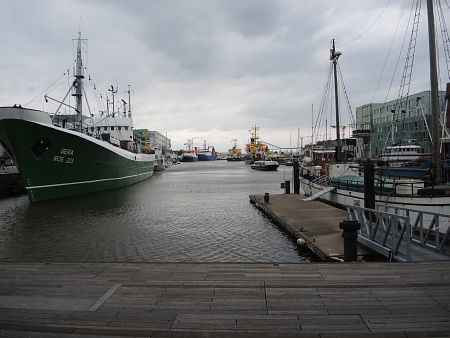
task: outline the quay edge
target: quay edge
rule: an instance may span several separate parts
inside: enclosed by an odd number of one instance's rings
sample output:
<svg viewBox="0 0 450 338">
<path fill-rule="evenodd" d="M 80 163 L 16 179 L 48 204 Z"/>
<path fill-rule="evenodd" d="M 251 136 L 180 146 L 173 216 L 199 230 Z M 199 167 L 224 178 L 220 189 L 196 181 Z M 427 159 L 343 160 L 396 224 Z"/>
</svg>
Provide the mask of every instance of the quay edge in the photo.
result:
<svg viewBox="0 0 450 338">
<path fill-rule="evenodd" d="M 339 222 L 345 219 L 346 215 L 345 211 L 317 201 L 303 201 L 300 195 L 292 194 L 275 194 L 270 196 L 269 203 L 264 203 L 264 195 L 249 195 L 250 201 L 254 205 L 278 225 L 298 240 L 304 241 L 303 245 L 311 251 L 319 258 L 323 261 L 342 261 L 344 254 L 344 245 L 342 237 L 342 232 L 339 228 Z M 358 245 L 358 256 L 367 256 L 368 253 Z"/>
</svg>

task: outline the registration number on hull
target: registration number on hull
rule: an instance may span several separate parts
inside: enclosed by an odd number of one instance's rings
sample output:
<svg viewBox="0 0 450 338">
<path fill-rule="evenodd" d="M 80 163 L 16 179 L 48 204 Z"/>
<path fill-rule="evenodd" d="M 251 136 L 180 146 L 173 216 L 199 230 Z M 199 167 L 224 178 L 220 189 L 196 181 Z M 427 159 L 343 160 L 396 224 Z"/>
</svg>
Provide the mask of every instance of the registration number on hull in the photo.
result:
<svg viewBox="0 0 450 338">
<path fill-rule="evenodd" d="M 54 156 L 53 161 L 54 163 L 73 164 L 74 162 L 74 150 L 69 148 L 61 148 L 59 154 Z"/>
</svg>

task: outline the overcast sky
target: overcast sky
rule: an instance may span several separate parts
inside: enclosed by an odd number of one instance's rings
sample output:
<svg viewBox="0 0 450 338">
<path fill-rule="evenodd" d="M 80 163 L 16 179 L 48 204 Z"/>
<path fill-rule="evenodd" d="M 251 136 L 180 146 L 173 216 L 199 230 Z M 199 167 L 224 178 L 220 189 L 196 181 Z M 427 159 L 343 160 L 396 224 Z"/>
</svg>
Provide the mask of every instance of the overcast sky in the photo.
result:
<svg viewBox="0 0 450 338">
<path fill-rule="evenodd" d="M 234 138 L 243 149 L 249 138 L 249 130 L 255 123 L 260 129 L 260 139 L 282 147 L 297 146 L 297 129 L 306 144 L 311 138 L 312 103 L 316 111 L 320 105 L 328 73 L 330 40 L 335 38 L 337 49 L 341 51 L 340 66 L 352 109 L 370 102 L 385 102 L 405 31 L 412 0 L 316 0 L 312 1 L 294 0 L 178 0 L 83 1 L 47 0 L 3 0 L 0 15 L 1 58 L 0 67 L 0 106 L 8 106 L 16 103 L 53 112 L 54 104 L 44 102 L 43 94 L 61 99 L 67 89 L 68 79 L 64 74 L 74 60 L 73 40 L 80 29 L 88 42 L 87 66 L 92 82 L 104 97 L 111 84 L 118 85 L 118 93 L 128 100 L 125 93 L 129 84 L 133 88 L 132 107 L 135 127 L 157 130 L 171 138 L 174 149 L 181 149 L 188 138 L 194 138 L 198 146 L 205 140 L 222 152 L 231 147 Z M 412 92 L 428 89 L 426 22 L 425 3 L 423 8 L 417 45 Z M 402 57 L 388 99 L 396 99 L 404 61 Z M 343 102 L 340 115 L 344 125 L 351 120 Z M 397 34 L 381 77 L 383 67 L 398 24 Z M 448 19 L 449 6 L 443 1 L 444 12 Z M 335 124 L 331 108 L 328 125 Z"/>
</svg>

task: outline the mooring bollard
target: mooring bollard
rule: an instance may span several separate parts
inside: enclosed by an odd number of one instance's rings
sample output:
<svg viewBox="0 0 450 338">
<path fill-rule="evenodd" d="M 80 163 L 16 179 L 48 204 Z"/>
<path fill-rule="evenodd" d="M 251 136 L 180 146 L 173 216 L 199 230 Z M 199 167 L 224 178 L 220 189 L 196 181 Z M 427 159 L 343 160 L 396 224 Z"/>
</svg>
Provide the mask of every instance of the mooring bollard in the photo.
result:
<svg viewBox="0 0 450 338">
<path fill-rule="evenodd" d="M 269 193 L 265 193 L 264 196 L 264 201 L 265 203 L 269 203 Z"/>
<path fill-rule="evenodd" d="M 285 182 L 285 194 L 290 194 L 290 182 L 291 181 L 287 180 Z"/>
<path fill-rule="evenodd" d="M 342 236 L 344 239 L 344 261 L 348 262 L 357 260 L 357 239 L 358 235 L 357 232 L 361 227 L 359 221 L 345 220 L 340 222 L 339 226 L 343 231 Z"/>
<path fill-rule="evenodd" d="M 293 186 L 294 194 L 299 194 L 300 192 L 300 186 L 299 177 L 300 179 L 299 170 L 299 163 L 298 159 L 294 159 L 293 164 Z"/>
</svg>

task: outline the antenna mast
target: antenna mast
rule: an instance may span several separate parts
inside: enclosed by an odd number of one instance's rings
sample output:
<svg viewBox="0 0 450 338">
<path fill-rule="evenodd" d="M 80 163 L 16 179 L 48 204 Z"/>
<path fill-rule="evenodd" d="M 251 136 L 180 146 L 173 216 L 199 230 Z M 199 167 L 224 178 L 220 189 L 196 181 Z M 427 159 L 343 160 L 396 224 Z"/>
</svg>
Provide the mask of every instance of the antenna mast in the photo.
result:
<svg viewBox="0 0 450 338">
<path fill-rule="evenodd" d="M 77 120 L 79 124 L 78 128 L 80 132 L 82 129 L 82 94 L 83 90 L 82 88 L 83 84 L 82 80 L 84 77 L 84 70 L 82 61 L 81 42 L 82 41 L 81 36 L 81 30 L 78 34 L 77 43 L 77 54 L 76 65 L 74 68 L 74 75 L 75 79 L 73 82 L 72 86 L 74 89 L 74 93 L 71 95 L 75 97 L 76 102 L 76 106 Z"/>
<path fill-rule="evenodd" d="M 117 86 L 115 90 L 112 84 L 111 86 L 111 89 L 107 89 L 112 93 L 112 116 L 114 119 L 115 115 L 115 108 L 114 104 L 115 104 L 114 94 L 117 93 Z"/>
<path fill-rule="evenodd" d="M 130 85 L 128 85 L 128 92 L 127 90 L 128 94 L 128 117 L 131 118 L 131 100 L 130 93 L 131 93 L 130 89 Z"/>
</svg>

